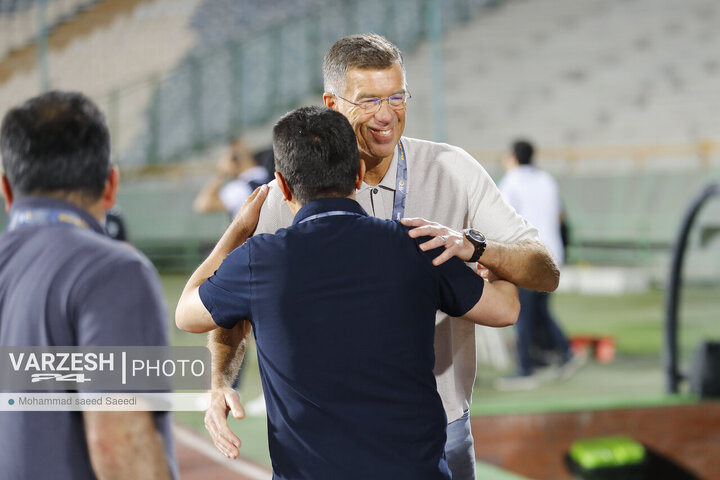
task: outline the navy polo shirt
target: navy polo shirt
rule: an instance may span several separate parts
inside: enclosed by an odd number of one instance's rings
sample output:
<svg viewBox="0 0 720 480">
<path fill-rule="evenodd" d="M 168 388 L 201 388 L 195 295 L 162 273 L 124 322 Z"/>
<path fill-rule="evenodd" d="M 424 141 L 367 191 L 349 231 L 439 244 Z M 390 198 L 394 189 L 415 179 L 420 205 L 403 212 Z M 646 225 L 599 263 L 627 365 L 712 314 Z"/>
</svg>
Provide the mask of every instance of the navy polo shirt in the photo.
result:
<svg viewBox="0 0 720 480">
<path fill-rule="evenodd" d="M 227 257 L 215 274 L 200 287 L 199 296 L 219 327 L 230 328 L 243 319 L 251 320 L 257 345 L 259 365 L 267 405 L 270 454 L 276 479 L 394 479 L 450 479 L 444 452 L 447 422 L 433 373 L 435 312 L 440 309 L 455 317 L 463 315 L 476 304 L 482 294 L 483 280 L 456 257 L 437 268 L 430 262 L 439 251 L 423 252 L 417 246 L 423 240 L 410 238 L 401 223 L 369 217 L 355 201 L 343 198 L 312 200 L 299 211 L 292 226 L 273 235 L 265 234 L 253 237 Z"/>
</svg>

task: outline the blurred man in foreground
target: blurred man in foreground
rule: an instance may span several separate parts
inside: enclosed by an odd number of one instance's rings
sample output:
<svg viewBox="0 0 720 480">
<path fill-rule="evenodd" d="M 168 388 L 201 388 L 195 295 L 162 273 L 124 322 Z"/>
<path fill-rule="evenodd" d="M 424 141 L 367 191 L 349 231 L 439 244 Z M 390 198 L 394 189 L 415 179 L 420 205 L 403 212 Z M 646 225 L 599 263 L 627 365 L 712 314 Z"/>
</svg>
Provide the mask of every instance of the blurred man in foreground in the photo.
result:
<svg viewBox="0 0 720 480">
<path fill-rule="evenodd" d="M 0 151 L 3 165 L 2 190 L 9 216 L 8 226 L 0 238 L 0 346 L 97 346 L 166 345 L 168 341 L 166 310 L 157 274 L 148 260 L 125 244 L 106 237 L 103 230 L 104 214 L 115 203 L 119 172 L 110 165 L 110 136 L 103 116 L 91 101 L 79 93 L 49 92 L 29 100 L 5 114 L 0 131 Z M 48 478 L 70 480 L 115 478 L 128 479 L 165 479 L 177 477 L 169 413 L 138 411 L 92 411 L 14 412 L 0 412 L 0 461 L 2 478 L 15 480 Z"/>
<path fill-rule="evenodd" d="M 273 137 L 278 185 L 295 216 L 292 227 L 247 239 L 254 231 L 268 187 L 262 186 L 241 211 L 209 257 L 190 278 L 177 307 L 176 322 L 184 330 L 202 332 L 217 328 L 230 329 L 251 321 L 256 340 L 260 370 L 268 408 L 269 446 L 276 479 L 351 480 L 450 479 L 445 457 L 446 419 L 433 374 L 435 314 L 439 308 L 451 315 L 493 327 L 514 324 L 519 309 L 514 285 L 502 280 L 486 282 L 456 257 L 435 268 L 432 262 L 441 249 L 424 252 L 418 245 L 427 239 L 410 239 L 407 226 L 370 217 L 354 199 L 364 173 L 352 127 L 343 115 L 325 107 L 307 107 L 287 114 L 274 126 Z M 457 254 L 464 261 L 475 253 L 470 246 Z M 358 254 L 368 245 L 379 247 L 372 256 Z"/>
</svg>

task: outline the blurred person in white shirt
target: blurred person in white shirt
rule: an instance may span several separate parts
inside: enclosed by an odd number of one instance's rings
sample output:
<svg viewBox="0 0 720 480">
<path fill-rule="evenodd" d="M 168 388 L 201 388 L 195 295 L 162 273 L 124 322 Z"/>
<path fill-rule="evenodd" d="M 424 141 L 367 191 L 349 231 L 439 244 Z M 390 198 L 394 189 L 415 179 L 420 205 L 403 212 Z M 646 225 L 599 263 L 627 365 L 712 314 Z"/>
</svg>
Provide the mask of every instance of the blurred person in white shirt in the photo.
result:
<svg viewBox="0 0 720 480">
<path fill-rule="evenodd" d="M 513 143 L 511 152 L 505 157 L 503 163 L 506 173 L 498 185 L 504 199 L 522 216 L 538 229 L 539 236 L 558 265 L 563 263 L 564 251 L 560 228 L 563 208 L 557 184 L 551 175 L 533 165 L 534 146 L 526 140 L 518 140 Z M 550 352 L 561 367 L 560 373 L 565 377 L 575 372 L 579 359 L 575 359 L 571 350 L 569 342 L 550 310 L 550 293 L 520 288 L 519 293 L 521 312 L 516 325 L 517 369 L 516 376 L 500 379 L 496 386 L 501 389 L 531 389 L 540 385 L 540 380 L 535 374 L 535 367 L 546 361 L 535 351 Z"/>
</svg>

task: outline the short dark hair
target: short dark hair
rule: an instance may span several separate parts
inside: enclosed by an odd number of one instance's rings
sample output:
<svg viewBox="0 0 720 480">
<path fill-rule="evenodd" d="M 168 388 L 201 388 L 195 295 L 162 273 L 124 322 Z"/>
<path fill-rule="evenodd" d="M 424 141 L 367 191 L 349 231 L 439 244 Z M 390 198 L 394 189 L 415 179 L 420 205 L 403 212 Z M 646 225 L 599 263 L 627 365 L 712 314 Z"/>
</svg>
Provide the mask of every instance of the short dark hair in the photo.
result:
<svg viewBox="0 0 720 480">
<path fill-rule="evenodd" d="M 87 201 L 95 201 L 100 198 L 110 171 L 110 135 L 103 115 L 94 103 L 83 94 L 72 92 L 51 91 L 28 100 L 21 105 L 12 109 L 6 114 L 0 127 L 0 148 L 4 172 L 13 190 L 20 195 L 58 193 L 56 192 L 80 193 Z"/>
<path fill-rule="evenodd" d="M 346 78 L 348 71 L 355 68 L 379 70 L 389 68 L 395 63 L 400 64 L 405 77 L 405 69 L 401 51 L 392 43 L 381 35 L 370 33 L 346 36 L 340 39 L 329 49 L 324 58 L 322 67 L 323 71 L 324 88 L 326 92 L 337 94 L 343 94 L 346 87 Z"/>
<path fill-rule="evenodd" d="M 275 158 L 275 168 L 285 179 L 293 196 L 302 204 L 318 198 L 329 197 L 348 197 L 354 190 L 360 161 L 355 132 L 345 116 L 327 107 L 311 106 L 297 109 L 284 115 L 273 128 L 273 147 Z"/>
<path fill-rule="evenodd" d="M 533 159 L 534 149 L 533 145 L 529 142 L 525 140 L 518 140 L 513 143 L 512 149 L 515 156 L 517 160 L 520 165 L 525 165 L 532 164 Z"/>
</svg>

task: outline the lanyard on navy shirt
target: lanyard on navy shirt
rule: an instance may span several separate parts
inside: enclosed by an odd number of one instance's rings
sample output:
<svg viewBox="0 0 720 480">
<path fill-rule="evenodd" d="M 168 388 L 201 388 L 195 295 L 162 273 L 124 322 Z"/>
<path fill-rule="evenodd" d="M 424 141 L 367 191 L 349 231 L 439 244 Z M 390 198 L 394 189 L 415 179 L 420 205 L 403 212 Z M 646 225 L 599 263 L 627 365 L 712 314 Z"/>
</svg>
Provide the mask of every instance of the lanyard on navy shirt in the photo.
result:
<svg viewBox="0 0 720 480">
<path fill-rule="evenodd" d="M 399 220 L 404 217 L 405 204 L 407 189 L 407 168 L 405 150 L 401 140 L 398 143 L 398 161 L 396 177 L 396 185 L 392 218 L 394 220 Z"/>
<path fill-rule="evenodd" d="M 309 216 L 298 222 L 298 223 L 302 223 L 316 219 L 321 218 L 333 216 L 345 215 L 356 216 L 364 216 L 364 215 L 354 212 L 339 210 L 323 212 Z"/>
<path fill-rule="evenodd" d="M 32 208 L 28 209 L 19 209 L 13 212 L 9 221 L 7 230 L 10 231 L 26 226 L 44 226 L 65 223 L 77 226 L 83 228 L 89 228 L 87 222 L 74 212 L 60 209 L 42 208 Z"/>
</svg>

